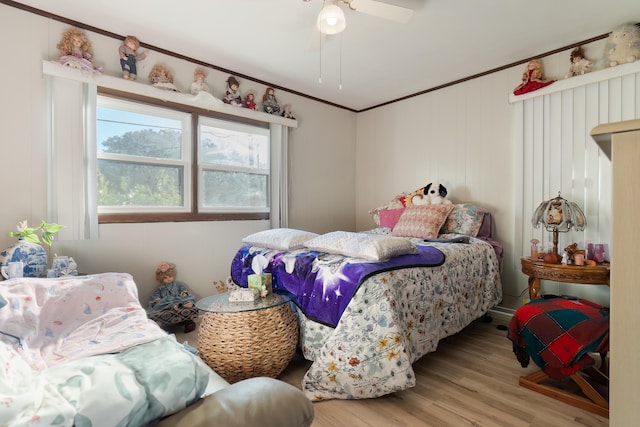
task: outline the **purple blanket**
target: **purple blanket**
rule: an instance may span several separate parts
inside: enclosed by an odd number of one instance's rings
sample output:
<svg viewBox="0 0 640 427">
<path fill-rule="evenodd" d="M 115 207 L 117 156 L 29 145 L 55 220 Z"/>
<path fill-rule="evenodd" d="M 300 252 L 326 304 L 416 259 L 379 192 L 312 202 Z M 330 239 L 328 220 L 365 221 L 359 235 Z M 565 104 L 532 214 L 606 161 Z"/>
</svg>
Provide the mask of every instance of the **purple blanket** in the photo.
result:
<svg viewBox="0 0 640 427">
<path fill-rule="evenodd" d="M 231 278 L 238 286 L 247 287 L 247 276 L 254 273 L 251 267 L 254 255 L 260 254 L 267 258 L 268 264 L 263 273 L 272 273 L 272 284 L 274 292 L 288 294 L 306 316 L 312 320 L 335 327 L 348 304 L 362 282 L 372 275 L 381 272 L 402 268 L 439 266 L 445 262 L 445 256 L 441 251 L 431 246 L 418 246 L 419 253 L 398 256 L 384 262 L 369 262 L 364 260 L 319 252 L 302 250 L 287 252 L 244 245 L 236 254 L 231 265 Z"/>
</svg>

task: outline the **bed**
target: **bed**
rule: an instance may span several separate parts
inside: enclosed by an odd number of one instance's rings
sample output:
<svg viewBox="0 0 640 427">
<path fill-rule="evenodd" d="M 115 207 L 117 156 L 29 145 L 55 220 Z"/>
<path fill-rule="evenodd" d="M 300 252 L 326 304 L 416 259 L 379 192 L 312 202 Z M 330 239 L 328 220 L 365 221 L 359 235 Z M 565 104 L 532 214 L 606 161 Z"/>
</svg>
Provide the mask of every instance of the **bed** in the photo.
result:
<svg viewBox="0 0 640 427">
<path fill-rule="evenodd" d="M 382 226 L 362 233 L 334 232 L 321 235 L 293 229 L 268 230 L 245 238 L 231 264 L 231 278 L 235 284 L 246 288 L 248 275 L 255 274 L 256 259 L 261 260 L 261 274 L 271 274 L 273 291 L 290 295 L 300 320 L 300 344 L 304 357 L 313 362 L 303 379 L 302 389 L 311 400 L 374 398 L 415 386 L 415 379 L 412 364 L 425 354 L 436 350 L 440 340 L 460 331 L 502 300 L 502 289 L 500 275 L 501 245 L 492 239 L 491 214 L 473 206 L 476 225 L 471 231 L 458 227 L 447 227 L 447 220 L 455 209 L 469 213 L 471 206 L 463 204 L 440 210 L 444 218 L 433 222 L 430 233 L 412 230 L 409 236 L 399 236 L 400 214 L 391 228 L 382 220 Z M 417 207 L 431 216 L 435 208 Z"/>
</svg>

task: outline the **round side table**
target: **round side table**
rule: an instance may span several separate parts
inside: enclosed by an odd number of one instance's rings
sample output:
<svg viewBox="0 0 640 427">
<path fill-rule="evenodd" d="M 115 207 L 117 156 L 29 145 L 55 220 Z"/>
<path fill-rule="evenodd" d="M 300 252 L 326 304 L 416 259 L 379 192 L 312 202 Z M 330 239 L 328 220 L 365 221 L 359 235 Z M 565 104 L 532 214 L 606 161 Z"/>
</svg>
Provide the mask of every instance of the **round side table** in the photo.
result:
<svg viewBox="0 0 640 427">
<path fill-rule="evenodd" d="M 253 302 L 229 302 L 229 293 L 214 294 L 196 302 L 196 307 L 205 312 L 198 334 L 198 349 L 200 356 L 213 370 L 230 383 L 234 383 L 243 379 L 260 376 L 277 377 L 289 363 L 295 353 L 298 340 L 298 324 L 296 316 L 288 303 L 290 299 L 284 295 L 270 294 Z"/>
<path fill-rule="evenodd" d="M 521 257 L 522 272 L 528 276 L 529 295 L 531 300 L 537 297 L 540 290 L 540 280 L 549 280 L 568 283 L 603 285 L 610 286 L 610 270 L 609 265 L 586 266 L 566 265 L 546 263 L 539 260 L 533 260 L 529 257 Z"/>
</svg>

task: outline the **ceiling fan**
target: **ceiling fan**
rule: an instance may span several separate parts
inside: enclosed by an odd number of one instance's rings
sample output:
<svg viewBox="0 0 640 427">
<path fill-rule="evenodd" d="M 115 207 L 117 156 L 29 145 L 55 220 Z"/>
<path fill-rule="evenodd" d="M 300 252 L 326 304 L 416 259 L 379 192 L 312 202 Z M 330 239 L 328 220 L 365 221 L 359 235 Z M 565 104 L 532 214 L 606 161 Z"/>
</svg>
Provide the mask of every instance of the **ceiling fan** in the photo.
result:
<svg viewBox="0 0 640 427">
<path fill-rule="evenodd" d="M 406 23 L 411 17 L 413 13 L 412 9 L 397 5 L 374 0 L 324 0 L 323 7 L 318 16 L 316 24 L 317 29 L 324 35 L 332 35 L 340 33 L 346 28 L 346 20 L 343 12 L 339 5 L 342 4 L 347 6 L 350 10 L 402 23 Z M 310 0 L 303 0 L 308 2 Z"/>
</svg>

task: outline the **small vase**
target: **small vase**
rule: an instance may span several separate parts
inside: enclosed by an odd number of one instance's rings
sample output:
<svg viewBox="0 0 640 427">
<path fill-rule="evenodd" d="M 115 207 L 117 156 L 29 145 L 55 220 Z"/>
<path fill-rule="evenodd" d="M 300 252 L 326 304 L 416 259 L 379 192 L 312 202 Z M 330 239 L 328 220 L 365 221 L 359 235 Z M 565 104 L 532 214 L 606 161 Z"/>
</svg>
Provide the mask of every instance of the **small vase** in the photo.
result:
<svg viewBox="0 0 640 427">
<path fill-rule="evenodd" d="M 48 258 L 45 249 L 39 244 L 29 242 L 19 238 L 19 242 L 0 252 L 0 265 L 8 265 L 9 262 L 23 262 L 24 267 L 23 276 L 26 277 L 41 277 L 48 263 Z"/>
</svg>

